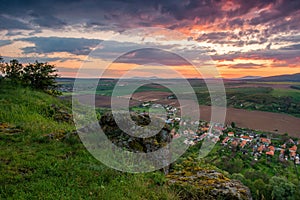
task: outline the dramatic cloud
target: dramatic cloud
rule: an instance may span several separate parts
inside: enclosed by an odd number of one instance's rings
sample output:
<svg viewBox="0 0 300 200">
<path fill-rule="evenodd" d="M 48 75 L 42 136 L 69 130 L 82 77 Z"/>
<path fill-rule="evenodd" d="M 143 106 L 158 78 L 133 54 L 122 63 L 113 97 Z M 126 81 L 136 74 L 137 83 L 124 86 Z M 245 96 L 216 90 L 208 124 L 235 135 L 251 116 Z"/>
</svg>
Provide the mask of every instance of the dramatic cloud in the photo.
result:
<svg viewBox="0 0 300 200">
<path fill-rule="evenodd" d="M 230 61 L 238 58 L 253 59 L 260 59 L 270 61 L 268 65 L 252 63 L 232 63 L 221 69 L 227 70 L 250 69 L 254 71 L 263 67 L 292 68 L 300 67 L 299 63 L 300 23 L 300 0 L 294 0 L 178 0 L 105 0 L 97 1 L 91 0 L 61 1 L 57 0 L 51 1 L 37 1 L 5 0 L 1 2 L 0 27 L 0 34 L 3 38 L 0 42 L 1 53 L 5 56 L 7 51 L 10 57 L 12 52 L 17 51 L 16 56 L 23 57 L 19 54 L 42 54 L 62 52 L 68 52 L 74 55 L 86 55 L 103 39 L 109 39 L 109 33 L 100 38 L 97 33 L 106 31 L 112 34 L 118 34 L 131 28 L 148 27 L 160 27 L 172 29 L 185 34 L 204 48 L 218 62 L 224 60 Z M 146 53 L 138 52 L 131 60 L 123 58 L 119 62 L 138 64 L 145 61 L 152 61 L 155 55 L 163 63 L 183 65 L 180 60 L 170 58 L 164 54 Z M 99 51 L 101 58 L 106 59 L 114 58 L 116 54 L 124 49 L 121 43 L 110 47 L 104 52 Z M 16 42 L 22 40 L 22 44 Z"/>
<path fill-rule="evenodd" d="M 20 19 L 13 17 L 5 15 L 1 15 L 0 13 L 0 30 L 9 30 L 16 29 L 31 30 L 33 28 L 30 24 L 23 21 L 22 21 L 21 17 Z"/>
<path fill-rule="evenodd" d="M 168 52 L 163 50 L 158 49 L 154 49 L 148 48 L 150 49 L 144 49 L 131 52 L 123 56 L 116 60 L 116 62 L 125 63 L 132 63 L 144 65 L 147 64 L 157 64 L 170 66 L 187 65 L 191 65 L 188 61 L 183 58 L 182 58 L 176 54 Z"/>
<path fill-rule="evenodd" d="M 78 23 L 83 23 L 87 26 L 109 26 L 113 28 L 121 27 L 126 28 L 136 26 L 168 25 L 169 27 L 197 25 L 202 25 L 215 22 L 224 19 L 230 19 L 222 22 L 230 27 L 241 26 L 245 24 L 256 25 L 268 23 L 283 19 L 299 11 L 300 5 L 299 1 L 276 1 L 270 0 L 264 1 L 256 0 L 248 1 L 238 0 L 228 1 L 223 0 L 219 1 L 213 0 L 191 0 L 187 1 L 177 0 L 159 0 L 148 1 L 132 0 L 128 1 L 126 0 L 94 1 L 90 0 L 66 1 L 21 1 L 11 0 L 2 4 L 2 13 L 8 15 L 27 20 L 34 25 L 45 27 L 60 28 L 66 25 L 70 25 Z M 249 19 L 242 19 L 245 14 L 251 15 Z M 6 26 L 6 28 L 15 28 L 11 27 Z"/>
<path fill-rule="evenodd" d="M 10 40 L 0 40 L 0 47 L 3 46 L 8 45 L 12 43 Z"/>
<path fill-rule="evenodd" d="M 294 44 L 296 45 L 292 45 L 281 48 L 283 50 L 300 50 L 300 44 Z"/>
<path fill-rule="evenodd" d="M 248 68 L 249 69 L 256 69 L 260 67 L 264 67 L 261 65 L 259 65 L 251 63 L 243 63 L 241 64 L 229 65 L 229 68 L 240 69 Z"/>
<path fill-rule="evenodd" d="M 33 47 L 26 47 L 21 49 L 26 53 L 43 53 L 62 52 L 67 52 L 78 55 L 88 55 L 92 49 L 91 48 L 96 46 L 102 41 L 100 40 L 93 39 L 73 38 L 69 38 L 49 37 L 32 37 L 28 38 L 20 39 L 22 41 L 27 41 L 35 44 L 35 46 Z"/>
</svg>

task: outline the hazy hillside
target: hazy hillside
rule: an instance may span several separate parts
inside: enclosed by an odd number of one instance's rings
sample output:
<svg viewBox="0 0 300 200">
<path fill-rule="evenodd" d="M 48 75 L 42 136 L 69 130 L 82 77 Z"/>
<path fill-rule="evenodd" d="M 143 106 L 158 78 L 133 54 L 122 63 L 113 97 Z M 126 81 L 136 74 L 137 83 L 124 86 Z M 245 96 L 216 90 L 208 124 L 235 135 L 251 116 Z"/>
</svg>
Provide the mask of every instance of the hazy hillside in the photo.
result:
<svg viewBox="0 0 300 200">
<path fill-rule="evenodd" d="M 287 75 L 283 75 L 273 76 L 267 77 L 256 79 L 251 79 L 257 81 L 261 81 L 278 82 L 290 81 L 295 82 L 300 82 L 300 73 L 296 73 L 298 74 Z"/>
</svg>

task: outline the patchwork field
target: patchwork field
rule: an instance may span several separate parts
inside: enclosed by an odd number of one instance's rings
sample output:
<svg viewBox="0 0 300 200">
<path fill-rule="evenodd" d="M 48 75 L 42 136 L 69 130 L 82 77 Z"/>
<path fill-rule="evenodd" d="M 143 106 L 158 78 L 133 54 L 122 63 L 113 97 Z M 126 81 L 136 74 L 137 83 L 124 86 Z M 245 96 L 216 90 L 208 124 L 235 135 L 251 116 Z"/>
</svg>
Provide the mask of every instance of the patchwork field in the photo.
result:
<svg viewBox="0 0 300 200">
<path fill-rule="evenodd" d="M 300 90 L 293 86 L 299 86 L 300 82 L 264 82 L 242 81 L 226 81 L 225 79 L 224 83 L 226 91 L 227 107 L 226 123 L 235 122 L 238 126 L 248 128 L 271 132 L 286 133 L 298 137 L 300 133 L 300 126 L 296 125 L 300 123 Z M 116 80 L 101 80 L 98 84 L 95 97 L 95 107 L 110 108 L 112 98 L 119 103 L 130 102 L 130 107 L 138 107 L 144 102 L 152 101 L 150 102 L 166 105 L 179 106 L 177 99 L 166 98 L 172 94 L 169 89 L 158 84 L 148 84 L 138 88 L 132 96 L 130 93 L 130 88 L 126 87 L 126 84 L 141 84 L 145 80 L 129 80 L 125 81 L 124 87 L 119 87 L 121 92 L 117 95 L 112 95 L 114 87 L 118 84 Z M 198 98 L 198 102 L 200 106 L 201 113 L 201 119 L 210 121 L 210 96 L 204 81 L 198 80 L 189 80 Z M 78 94 L 80 100 L 85 102 L 90 101 L 92 90 L 85 90 Z M 174 84 L 178 85 L 182 84 L 180 80 L 171 80 L 168 84 Z M 183 101 L 185 105 L 189 104 L 189 93 L 185 93 L 187 98 Z M 62 98 L 70 99 L 71 97 L 67 95 Z M 88 79 L 83 82 L 89 84 Z"/>
</svg>

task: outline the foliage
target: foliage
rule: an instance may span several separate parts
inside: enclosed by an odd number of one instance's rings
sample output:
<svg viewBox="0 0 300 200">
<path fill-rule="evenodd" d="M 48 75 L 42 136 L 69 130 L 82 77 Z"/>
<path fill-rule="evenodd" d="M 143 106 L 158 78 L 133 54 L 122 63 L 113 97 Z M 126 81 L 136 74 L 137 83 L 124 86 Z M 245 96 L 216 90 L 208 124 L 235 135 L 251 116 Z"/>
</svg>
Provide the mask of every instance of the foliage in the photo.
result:
<svg viewBox="0 0 300 200">
<path fill-rule="evenodd" d="M 36 61 L 34 64 L 30 64 L 26 65 L 23 69 L 24 73 L 22 78 L 23 83 L 37 89 L 45 90 L 47 89 L 51 89 L 55 88 L 55 79 L 58 75 L 54 72 L 58 72 L 57 71 L 54 66 L 47 63 L 40 63 Z"/>
<path fill-rule="evenodd" d="M 235 122 L 231 122 L 231 127 L 233 128 L 237 127 L 236 126 Z"/>
<path fill-rule="evenodd" d="M 234 150 L 216 143 L 214 148 L 206 158 L 205 157 L 206 162 L 214 164 L 221 169 L 227 171 L 231 174 L 229 178 L 239 180 L 248 187 L 251 191 L 253 199 L 263 199 L 267 200 L 280 199 L 299 199 L 299 191 L 295 189 L 300 186 L 297 176 L 297 171 L 300 166 L 298 165 L 294 165 L 293 161 L 284 161 L 282 162 L 278 160 L 279 153 L 277 151 L 274 157 L 269 158 L 264 154 L 259 157 L 258 161 L 254 161 L 254 157 L 249 149 L 253 148 L 250 146 L 243 149 L 248 151 L 247 155 L 242 154 L 240 151 L 234 151 Z M 290 137 L 273 133 L 273 137 L 278 138 L 281 144 L 288 140 Z M 260 134 L 265 135 L 265 133 L 260 133 L 256 132 L 256 134 Z M 237 128 L 232 130 L 237 133 Z"/>
<path fill-rule="evenodd" d="M 3 62 L 0 66 L 0 70 L 4 75 L 5 73 L 5 78 L 6 78 L 10 79 L 12 83 L 20 83 L 22 81 L 23 69 L 23 65 L 18 61 L 14 59 L 15 60 L 11 60 L 10 63 L 3 64 Z"/>
<path fill-rule="evenodd" d="M 270 179 L 270 183 L 272 192 L 272 197 L 274 200 L 278 200 L 285 199 L 290 200 L 295 199 L 294 194 L 295 194 L 296 186 L 290 182 L 289 182 L 284 178 L 275 176 Z"/>
<path fill-rule="evenodd" d="M 0 71 L 5 75 L 4 78 L 11 81 L 14 84 L 19 84 L 27 87 L 28 86 L 33 88 L 36 89 L 47 91 L 52 94 L 56 95 L 60 94 L 56 91 L 53 90 L 56 88 L 56 83 L 55 79 L 58 77 L 57 70 L 56 70 L 54 65 L 51 65 L 47 63 L 41 63 L 37 61 L 36 62 L 32 64 L 30 63 L 26 65 L 21 64 L 18 60 L 12 60 L 8 63 L 2 63 L 0 66 Z"/>
<path fill-rule="evenodd" d="M 290 88 L 300 90 L 300 86 L 298 85 L 294 85 L 290 86 Z"/>
</svg>

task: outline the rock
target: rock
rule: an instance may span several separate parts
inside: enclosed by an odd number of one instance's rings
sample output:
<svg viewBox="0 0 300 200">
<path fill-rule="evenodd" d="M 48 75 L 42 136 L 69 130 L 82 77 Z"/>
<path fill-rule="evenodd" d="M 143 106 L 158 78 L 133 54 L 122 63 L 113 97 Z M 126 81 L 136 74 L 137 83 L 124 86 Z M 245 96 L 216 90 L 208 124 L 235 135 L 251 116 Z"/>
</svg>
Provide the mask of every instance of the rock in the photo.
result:
<svg viewBox="0 0 300 200">
<path fill-rule="evenodd" d="M 7 135 L 11 135 L 18 134 L 22 132 L 23 132 L 23 131 L 15 126 L 11 125 L 7 123 L 4 123 L 0 122 L 0 133 Z"/>
<path fill-rule="evenodd" d="M 61 107 L 55 104 L 51 104 L 47 109 L 47 117 L 50 117 L 59 122 L 73 123 L 73 118 L 72 114 L 70 114 L 71 111 L 66 110 L 66 108 Z"/>
<path fill-rule="evenodd" d="M 44 137 L 50 140 L 56 140 L 58 141 L 66 139 L 72 136 L 77 136 L 77 132 L 75 131 L 71 131 L 71 132 L 63 130 L 59 130 L 59 131 L 48 134 L 45 134 Z"/>
<path fill-rule="evenodd" d="M 202 168 L 197 166 L 190 166 L 182 168 L 181 170 L 171 172 L 166 176 L 168 180 L 168 184 L 177 188 L 181 191 L 182 199 L 228 199 L 245 200 L 252 199 L 250 190 L 239 181 L 235 180 L 231 180 L 227 178 L 221 173 L 215 170 L 207 169 Z"/>
<path fill-rule="evenodd" d="M 135 152 L 152 152 L 157 150 L 166 145 L 171 139 L 170 128 L 166 126 L 162 128 L 162 130 L 154 136 L 146 138 L 141 138 L 132 136 L 122 131 L 118 126 L 115 121 L 114 116 L 110 113 L 106 113 L 100 118 L 99 123 L 103 131 L 112 142 L 116 145 L 122 148 L 125 148 L 130 151 Z M 143 126 L 149 124 L 150 120 L 149 116 L 144 116 L 135 114 L 131 116 L 132 120 L 136 122 L 137 125 Z M 126 119 L 122 119 L 122 123 L 126 123 Z M 135 127 L 131 127 L 132 131 L 136 131 Z"/>
</svg>

